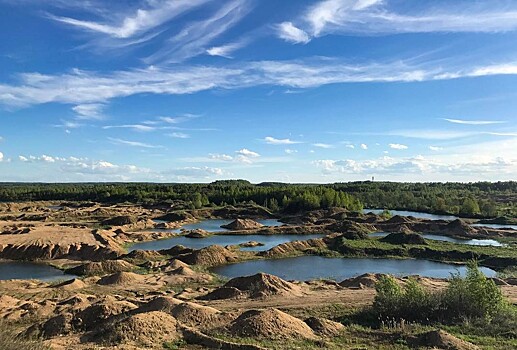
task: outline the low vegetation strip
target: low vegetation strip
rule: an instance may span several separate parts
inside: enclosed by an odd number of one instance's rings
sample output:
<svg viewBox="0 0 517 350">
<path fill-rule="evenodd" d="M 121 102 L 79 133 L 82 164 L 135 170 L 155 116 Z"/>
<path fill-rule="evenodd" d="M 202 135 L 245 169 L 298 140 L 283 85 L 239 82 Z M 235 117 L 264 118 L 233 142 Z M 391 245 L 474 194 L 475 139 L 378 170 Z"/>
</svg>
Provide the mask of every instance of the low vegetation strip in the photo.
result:
<svg viewBox="0 0 517 350">
<path fill-rule="evenodd" d="M 489 267 L 498 268 L 504 268 L 517 265 L 517 250 L 512 247 L 503 247 L 481 246 L 464 245 L 446 242 L 427 240 L 425 245 L 419 244 L 394 244 L 382 241 L 382 238 L 369 238 L 371 239 L 353 240 L 341 239 L 331 248 L 346 256 L 354 257 L 361 256 L 392 257 L 403 258 L 416 258 L 456 262 L 467 262 L 471 260 L 476 260 L 481 264 Z"/>
</svg>

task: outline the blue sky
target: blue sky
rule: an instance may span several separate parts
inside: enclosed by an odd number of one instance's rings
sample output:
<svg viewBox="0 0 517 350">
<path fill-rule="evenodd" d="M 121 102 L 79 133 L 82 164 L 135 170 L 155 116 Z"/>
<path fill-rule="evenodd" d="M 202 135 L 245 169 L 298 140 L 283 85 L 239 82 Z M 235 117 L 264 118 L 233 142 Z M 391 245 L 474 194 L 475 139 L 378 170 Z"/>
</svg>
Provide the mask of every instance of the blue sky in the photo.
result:
<svg viewBox="0 0 517 350">
<path fill-rule="evenodd" d="M 228 178 L 243 178 L 251 181 L 328 182 L 374 179 L 396 181 L 440 181 L 517 180 L 517 2 L 497 0 L 417 1 L 387 0 L 324 0 L 320 1 L 228 0 L 0 0 L 0 181 L 114 181 L 205 182 Z"/>
</svg>

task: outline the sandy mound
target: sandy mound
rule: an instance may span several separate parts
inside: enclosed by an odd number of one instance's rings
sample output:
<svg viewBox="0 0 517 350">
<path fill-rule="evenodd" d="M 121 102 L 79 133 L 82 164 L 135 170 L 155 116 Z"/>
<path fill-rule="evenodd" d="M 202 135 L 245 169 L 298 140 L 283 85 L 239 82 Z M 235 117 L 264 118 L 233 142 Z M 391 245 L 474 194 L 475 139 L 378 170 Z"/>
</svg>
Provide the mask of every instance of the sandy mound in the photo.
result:
<svg viewBox="0 0 517 350">
<path fill-rule="evenodd" d="M 201 229 L 193 229 L 195 230 L 191 230 L 187 231 L 186 237 L 193 238 L 203 238 L 207 237 L 211 235 L 211 233 L 205 230 Z"/>
<path fill-rule="evenodd" d="M 305 320 L 305 322 L 315 333 L 321 336 L 328 336 L 330 337 L 339 335 L 341 331 L 345 328 L 341 323 L 335 322 L 327 319 L 311 317 Z"/>
<path fill-rule="evenodd" d="M 87 286 L 82 280 L 78 279 L 72 279 L 59 284 L 55 286 L 54 287 L 54 288 L 58 288 L 69 291 L 73 291 L 84 288 Z"/>
<path fill-rule="evenodd" d="M 81 294 L 82 293 L 78 293 L 73 296 L 64 300 L 61 301 L 57 304 L 59 308 L 64 309 L 64 308 L 71 309 L 79 309 L 77 308 L 83 309 L 88 306 L 90 305 L 92 300 L 95 300 L 95 297 L 91 295 Z"/>
<path fill-rule="evenodd" d="M 444 231 L 449 234 L 457 235 L 462 236 L 468 236 L 476 232 L 476 229 L 470 226 L 466 223 L 460 219 L 456 219 L 445 226 Z"/>
<path fill-rule="evenodd" d="M 139 346 L 155 347 L 166 341 L 173 341 L 179 338 L 176 328 L 178 323 L 173 317 L 163 312 L 157 311 L 151 311 L 153 312 L 143 313 L 132 315 L 120 322 L 109 325 L 97 333 L 95 337 L 96 341 L 113 345 L 126 344 L 133 344 Z"/>
<path fill-rule="evenodd" d="M 193 220 L 194 218 L 190 213 L 182 211 L 178 211 L 176 212 L 171 212 L 159 217 L 155 218 L 155 219 L 167 221 L 172 222 L 176 221 L 180 221 Z"/>
<path fill-rule="evenodd" d="M 124 216 L 118 216 L 102 221 L 102 225 L 113 226 L 121 226 L 126 225 L 133 224 L 137 222 L 137 221 L 136 217 L 123 215 Z"/>
<path fill-rule="evenodd" d="M 39 335 L 46 338 L 51 338 L 56 336 L 68 334 L 72 332 L 72 321 L 73 317 L 71 313 L 64 313 L 51 318 L 38 327 L 39 326 L 30 327 L 26 332 L 33 335 Z"/>
<path fill-rule="evenodd" d="M 448 333 L 441 330 L 436 330 L 420 334 L 414 341 L 414 345 L 424 347 L 428 347 L 440 349 L 451 350 L 479 350 L 479 348 L 473 344 L 462 340 Z"/>
<path fill-rule="evenodd" d="M 197 299 L 204 300 L 216 300 L 227 299 L 238 298 L 247 295 L 238 289 L 233 287 L 226 287 L 222 286 L 224 287 L 218 288 L 216 289 L 206 295 L 200 297 Z"/>
<path fill-rule="evenodd" d="M 379 274 L 375 274 L 367 273 L 353 278 L 347 279 L 342 281 L 339 285 L 346 288 L 355 288 L 359 289 L 370 288 L 374 288 L 379 279 L 383 275 Z"/>
<path fill-rule="evenodd" d="M 221 227 L 226 229 L 233 230 L 245 230 L 256 229 L 264 227 L 265 226 L 251 219 L 237 219 L 232 222 L 228 224 L 224 225 L 221 225 Z"/>
<path fill-rule="evenodd" d="M 300 287 L 273 275 L 263 273 L 259 273 L 251 276 L 239 277 L 232 279 L 225 284 L 224 287 L 229 288 L 233 287 L 243 292 L 249 293 L 249 296 L 253 298 L 263 297 L 273 295 L 303 295 Z"/>
<path fill-rule="evenodd" d="M 17 299 L 8 295 L 0 295 L 0 310 L 2 309 L 6 309 L 14 307 L 21 301 Z"/>
<path fill-rule="evenodd" d="M 334 232 L 341 233 L 344 238 L 349 239 L 365 239 L 371 230 L 367 225 L 354 222 L 352 221 L 347 220 L 338 222 L 329 226 L 328 229 Z"/>
<path fill-rule="evenodd" d="M 196 272 L 189 267 L 187 266 L 182 266 L 170 271 L 169 274 L 187 276 L 194 276 L 198 275 Z"/>
<path fill-rule="evenodd" d="M 271 257 L 280 257 L 288 255 L 299 252 L 306 252 L 322 248 L 328 248 L 327 242 L 324 238 L 320 238 L 305 240 L 304 241 L 302 236 L 299 238 L 303 240 L 301 240 L 284 243 L 276 246 L 265 252 L 259 253 L 264 256 Z"/>
<path fill-rule="evenodd" d="M 402 224 L 411 223 L 412 221 L 407 217 L 402 216 L 398 215 L 396 215 L 387 220 L 386 223 L 393 224 Z"/>
<path fill-rule="evenodd" d="M 288 339 L 295 338 L 314 339 L 315 335 L 311 328 L 301 320 L 276 309 L 268 309 L 266 310 L 250 310 L 243 313 L 233 322 L 230 328 L 230 332 L 234 335 L 248 337 L 258 337 L 270 339 Z"/>
<path fill-rule="evenodd" d="M 162 311 L 167 313 L 171 313 L 174 308 L 184 302 L 172 297 L 161 296 L 153 299 L 140 307 L 133 312 L 136 313 L 141 313 L 155 311 Z"/>
<path fill-rule="evenodd" d="M 66 270 L 66 272 L 70 274 L 91 276 L 92 275 L 102 275 L 119 272 L 126 272 L 134 270 L 135 266 L 123 260 L 108 260 L 100 262 L 92 262 L 88 263 Z"/>
<path fill-rule="evenodd" d="M 214 266 L 226 264 L 229 262 L 233 262 L 237 260 L 237 255 L 230 250 L 220 246 L 214 245 L 198 250 L 196 250 L 186 255 L 181 257 L 180 259 L 190 265 L 195 265 Z"/>
<path fill-rule="evenodd" d="M 74 328 L 89 330 L 95 328 L 102 322 L 112 317 L 137 308 L 137 306 L 132 303 L 124 301 L 117 301 L 110 297 L 107 297 L 106 300 L 97 303 L 89 306 L 81 311 L 75 314 L 73 321 Z"/>
<path fill-rule="evenodd" d="M 134 250 L 124 256 L 126 258 L 138 260 L 151 260 L 162 259 L 163 255 L 156 251 L 138 250 Z"/>
<path fill-rule="evenodd" d="M 131 284 L 136 282 L 140 282 L 144 280 L 144 276 L 140 275 L 130 272 L 117 272 L 117 273 L 103 277 L 96 283 L 102 285 L 126 285 Z"/>
<path fill-rule="evenodd" d="M 194 327 L 198 327 L 202 329 L 210 328 L 214 328 L 224 323 L 229 321 L 224 313 L 214 308 L 189 302 L 185 302 L 176 306 L 172 309 L 171 313 L 178 321 L 187 326 Z"/>
<path fill-rule="evenodd" d="M 395 232 L 396 233 L 392 233 L 385 237 L 380 239 L 380 241 L 393 244 L 414 244 L 423 245 L 427 244 L 424 238 L 419 234 L 415 233 L 411 233 Z"/>
<path fill-rule="evenodd" d="M 176 259 L 172 259 L 167 266 L 166 269 L 175 270 L 181 267 L 189 267 L 189 265 L 180 260 Z"/>
<path fill-rule="evenodd" d="M 241 243 L 237 246 L 245 248 L 250 247 L 255 247 L 264 246 L 265 244 L 260 242 L 254 241 L 250 241 L 242 243 Z"/>
</svg>

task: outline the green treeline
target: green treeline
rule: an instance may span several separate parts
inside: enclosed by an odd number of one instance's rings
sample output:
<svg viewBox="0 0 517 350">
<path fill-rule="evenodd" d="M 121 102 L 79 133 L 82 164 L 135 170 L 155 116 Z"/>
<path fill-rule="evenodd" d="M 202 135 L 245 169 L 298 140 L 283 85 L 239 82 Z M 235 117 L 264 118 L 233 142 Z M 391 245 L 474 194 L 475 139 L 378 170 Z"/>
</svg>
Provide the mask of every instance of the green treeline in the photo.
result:
<svg viewBox="0 0 517 350">
<path fill-rule="evenodd" d="M 95 201 L 105 203 L 117 203 L 126 202 L 148 204 L 174 204 L 180 201 L 190 208 L 199 208 L 212 205 L 219 206 L 228 204 L 233 205 L 248 203 L 253 203 L 261 205 L 275 212 L 280 211 L 293 212 L 323 208 L 338 207 L 346 208 L 352 211 L 361 211 L 363 207 L 361 202 L 353 196 L 341 190 L 337 190 L 325 185 L 294 185 L 286 184 L 270 186 L 266 185 L 255 185 L 243 180 L 219 181 L 209 184 L 160 184 L 138 183 L 95 183 L 67 184 L 0 184 L 0 201 L 36 201 L 41 200 L 64 201 Z"/>
<path fill-rule="evenodd" d="M 428 212 L 434 213 L 453 214 L 468 217 L 493 217 L 500 216 L 517 217 L 517 182 L 512 180 L 507 182 L 447 183 L 404 183 L 382 182 L 361 182 L 341 183 L 329 185 L 334 189 L 341 190 L 354 195 L 368 208 L 382 208 Z"/>
<path fill-rule="evenodd" d="M 224 180 L 206 184 L 164 184 L 142 183 L 86 183 L 72 184 L 8 183 L 0 184 L 0 201 L 31 201 L 42 200 L 65 201 L 96 201 L 106 203 L 117 203 L 126 202 L 148 204 L 175 204 L 181 202 L 188 207 L 198 208 L 211 205 L 234 205 L 252 202 L 266 207 L 273 211 L 294 211 L 333 207 L 343 207 L 357 212 L 364 208 L 381 208 L 455 214 L 474 217 L 517 216 L 517 182 L 439 183 L 350 182 L 321 185 L 307 184 L 262 183 L 255 185 L 243 180 Z"/>
</svg>

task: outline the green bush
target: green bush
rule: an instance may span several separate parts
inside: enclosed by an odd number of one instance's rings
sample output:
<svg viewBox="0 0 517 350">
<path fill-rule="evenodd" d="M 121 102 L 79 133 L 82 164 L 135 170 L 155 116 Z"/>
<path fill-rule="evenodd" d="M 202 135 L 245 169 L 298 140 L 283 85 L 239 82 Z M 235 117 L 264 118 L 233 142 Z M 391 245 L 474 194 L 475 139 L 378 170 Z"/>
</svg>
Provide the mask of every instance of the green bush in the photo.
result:
<svg viewBox="0 0 517 350">
<path fill-rule="evenodd" d="M 448 318 L 457 320 L 464 319 L 483 319 L 489 322 L 497 314 L 509 308 L 510 306 L 503 296 L 501 291 L 492 280 L 488 280 L 475 264 L 471 263 L 467 267 L 467 274 L 465 278 L 462 278 L 458 275 L 454 275 L 442 296 L 442 301 Z"/>
<path fill-rule="evenodd" d="M 437 310 L 436 296 L 420 286 L 416 280 L 411 277 L 402 288 L 392 276 L 383 276 L 377 284 L 376 289 L 377 294 L 374 301 L 373 308 L 379 320 L 384 321 L 403 321 L 417 322 L 429 320 Z"/>
<path fill-rule="evenodd" d="M 446 289 L 441 291 L 428 291 L 411 278 L 402 288 L 393 277 L 387 276 L 380 279 L 376 286 L 376 295 L 371 312 L 381 323 L 414 322 L 429 324 L 439 323 L 446 324 L 467 324 L 472 327 L 483 330 L 484 334 L 515 336 L 517 325 L 517 310 L 504 297 L 501 291 L 492 280 L 487 279 L 478 268 L 474 262 L 467 266 L 467 273 L 464 278 L 458 275 L 453 275 Z"/>
</svg>

